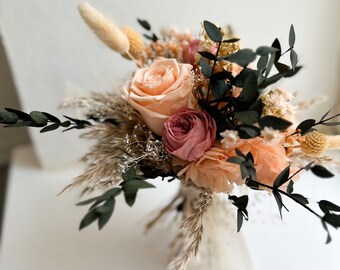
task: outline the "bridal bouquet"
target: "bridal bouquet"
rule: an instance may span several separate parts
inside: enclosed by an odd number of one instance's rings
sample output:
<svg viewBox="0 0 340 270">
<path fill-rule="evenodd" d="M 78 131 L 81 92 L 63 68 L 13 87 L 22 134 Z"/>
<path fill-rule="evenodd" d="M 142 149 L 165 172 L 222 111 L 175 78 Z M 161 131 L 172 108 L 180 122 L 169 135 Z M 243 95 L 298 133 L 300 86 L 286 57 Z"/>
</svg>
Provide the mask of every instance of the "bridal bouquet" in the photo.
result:
<svg viewBox="0 0 340 270">
<path fill-rule="evenodd" d="M 177 197 L 168 205 L 147 226 L 152 227 L 161 217 L 172 211 L 183 212 L 182 232 L 186 241 L 180 244 L 176 255 L 168 269 L 185 269 L 190 259 L 197 253 L 204 230 L 202 221 L 217 193 L 221 194 L 235 206 L 237 232 L 241 229 L 244 220 L 248 220 L 248 195 L 238 195 L 236 186 L 244 186 L 259 192 L 267 192 L 277 203 L 280 214 L 285 207 L 285 200 L 293 200 L 318 218 L 327 233 L 327 243 L 331 241 L 328 227 L 340 227 L 340 207 L 326 200 L 317 201 L 319 211 L 309 206 L 309 199 L 294 189 L 294 182 L 300 172 L 309 170 L 319 177 L 327 178 L 334 176 L 325 166 L 331 166 L 334 160 L 324 154 L 325 150 L 340 148 L 340 137 L 327 135 L 315 130 L 321 126 L 332 126 L 340 124 L 336 119 L 340 114 L 325 113 L 319 120 L 309 119 L 296 124 L 295 113 L 297 109 L 293 104 L 294 95 L 273 85 L 281 79 L 293 76 L 301 70 L 295 48 L 295 33 L 292 25 L 290 29 L 288 47 L 284 50 L 277 38 L 271 46 L 261 46 L 255 50 L 240 48 L 239 40 L 229 28 L 222 28 L 208 21 L 203 21 L 200 36 L 169 30 L 159 35 L 155 34 L 146 20 L 137 20 L 145 31 L 145 41 L 140 33 L 129 27 L 119 27 L 87 4 L 80 4 L 79 11 L 86 23 L 107 46 L 127 59 L 135 62 L 137 67 L 131 78 L 120 90 L 120 94 L 111 93 L 105 94 L 94 93 L 89 97 L 65 100 L 60 107 L 79 107 L 84 109 L 86 118 L 81 120 L 66 116 L 65 122 L 47 112 L 33 111 L 29 114 L 9 108 L 0 113 L 0 123 L 8 127 L 28 126 L 41 128 L 41 132 L 56 130 L 87 129 L 84 138 L 96 140 L 96 144 L 83 159 L 88 163 L 88 168 L 67 187 L 83 186 L 86 193 L 96 190 L 104 190 L 102 195 L 82 201 L 77 205 L 91 205 L 80 224 L 80 230 L 96 221 L 100 229 L 108 222 L 114 210 L 116 197 L 123 195 L 128 206 L 134 205 L 139 190 L 154 187 L 147 179 L 155 179 L 171 181 L 178 179 L 182 187 Z"/>
</svg>

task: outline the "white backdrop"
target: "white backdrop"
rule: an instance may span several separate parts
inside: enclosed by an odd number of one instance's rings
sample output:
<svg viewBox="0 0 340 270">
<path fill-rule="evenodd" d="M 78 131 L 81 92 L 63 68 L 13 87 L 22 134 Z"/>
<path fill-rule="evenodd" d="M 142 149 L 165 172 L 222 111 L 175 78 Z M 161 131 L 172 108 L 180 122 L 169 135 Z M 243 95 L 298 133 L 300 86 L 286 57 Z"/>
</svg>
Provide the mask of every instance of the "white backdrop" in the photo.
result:
<svg viewBox="0 0 340 270">
<path fill-rule="evenodd" d="M 297 34 L 296 49 L 300 57 L 300 62 L 305 67 L 297 77 L 278 83 L 294 92 L 298 90 L 300 99 L 317 95 L 318 91 L 329 96 L 329 100 L 323 105 L 312 109 L 311 116 L 315 117 L 336 103 L 339 81 L 340 38 L 338 34 L 340 23 L 340 1 L 305 0 L 301 1 L 288 0 L 282 1 L 275 0 L 241 1 L 230 0 L 200 1 L 196 0 L 166 1 L 152 0 L 148 1 L 126 0 L 122 1 L 106 0 L 89 0 L 88 2 L 121 25 L 128 25 L 141 30 L 136 21 L 136 17 L 148 19 L 156 31 L 162 26 L 175 26 L 180 29 L 190 28 L 198 31 L 200 22 L 205 19 L 215 22 L 231 24 L 242 39 L 242 46 L 253 48 L 260 45 L 270 45 L 276 36 L 283 44 L 287 44 L 289 27 L 293 22 Z M 38 110 L 48 111 L 61 116 L 62 112 L 55 109 L 70 88 L 80 88 L 85 92 L 118 90 L 134 67 L 133 63 L 126 61 L 100 43 L 83 22 L 77 11 L 78 0 L 62 0 L 56 1 L 30 0 L 24 1 L 0 0 L 0 29 L 11 66 L 21 102 L 25 111 Z M 42 165 L 46 167 L 58 167 L 74 163 L 86 150 L 89 144 L 77 139 L 75 132 L 61 134 L 57 132 L 42 135 L 36 130 L 31 130 L 31 136 L 38 156 Z"/>
</svg>

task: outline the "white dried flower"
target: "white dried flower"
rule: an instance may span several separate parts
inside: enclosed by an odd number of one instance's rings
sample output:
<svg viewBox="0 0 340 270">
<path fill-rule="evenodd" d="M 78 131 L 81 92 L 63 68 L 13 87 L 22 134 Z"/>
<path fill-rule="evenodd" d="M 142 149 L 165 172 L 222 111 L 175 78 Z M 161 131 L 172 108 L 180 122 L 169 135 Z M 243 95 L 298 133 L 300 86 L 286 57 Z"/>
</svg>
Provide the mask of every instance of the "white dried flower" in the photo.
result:
<svg viewBox="0 0 340 270">
<path fill-rule="evenodd" d="M 225 148 L 231 148 L 235 146 L 239 140 L 238 132 L 233 130 L 226 130 L 223 132 L 219 134 L 224 138 L 221 141 L 221 142 Z"/>
<path fill-rule="evenodd" d="M 281 134 L 279 130 L 275 130 L 271 127 L 265 127 L 261 132 L 261 136 L 263 137 L 264 141 L 267 145 L 272 145 L 279 144 L 283 138 L 282 132 Z"/>
</svg>

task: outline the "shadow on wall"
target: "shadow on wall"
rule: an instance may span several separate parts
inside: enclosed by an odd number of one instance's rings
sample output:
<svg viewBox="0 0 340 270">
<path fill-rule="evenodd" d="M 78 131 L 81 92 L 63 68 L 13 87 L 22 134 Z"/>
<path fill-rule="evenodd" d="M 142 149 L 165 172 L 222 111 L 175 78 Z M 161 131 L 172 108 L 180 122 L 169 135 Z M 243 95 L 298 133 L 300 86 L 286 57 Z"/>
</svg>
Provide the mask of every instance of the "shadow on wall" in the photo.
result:
<svg viewBox="0 0 340 270">
<path fill-rule="evenodd" d="M 3 44 L 0 35 L 0 111 L 3 111 L 5 107 L 15 108 L 19 109 L 20 107 L 13 78 L 11 72 L 9 64 Z M 0 126 L 0 167 L 4 166 L 9 163 L 11 150 L 15 146 L 29 142 L 29 138 L 27 130 L 25 128 L 13 129 L 4 129 Z"/>
</svg>

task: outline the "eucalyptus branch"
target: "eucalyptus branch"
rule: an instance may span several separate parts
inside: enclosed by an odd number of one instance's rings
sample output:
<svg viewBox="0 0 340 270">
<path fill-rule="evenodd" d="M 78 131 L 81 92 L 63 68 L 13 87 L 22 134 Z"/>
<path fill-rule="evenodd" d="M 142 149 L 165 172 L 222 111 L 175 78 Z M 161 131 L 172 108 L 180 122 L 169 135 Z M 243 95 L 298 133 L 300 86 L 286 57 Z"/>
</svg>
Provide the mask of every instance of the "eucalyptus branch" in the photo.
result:
<svg viewBox="0 0 340 270">
<path fill-rule="evenodd" d="M 257 185 L 260 186 L 267 188 L 273 191 L 276 191 L 284 195 L 297 203 L 309 211 L 322 220 L 323 220 L 322 216 L 321 216 L 312 209 L 305 204 L 304 204 L 300 201 L 290 194 L 278 188 L 273 188 L 275 187 L 250 179 L 252 178 L 249 178 L 248 183 L 252 183 Z"/>
<path fill-rule="evenodd" d="M 219 52 L 222 41 L 220 41 L 219 43 L 218 41 L 218 46 L 217 50 L 215 54 L 215 59 L 212 61 L 214 61 L 209 81 L 207 94 L 206 99 L 206 103 L 208 103 L 209 99 L 210 92 L 211 86 L 211 77 L 213 76 L 217 61 L 217 59 Z"/>
</svg>

